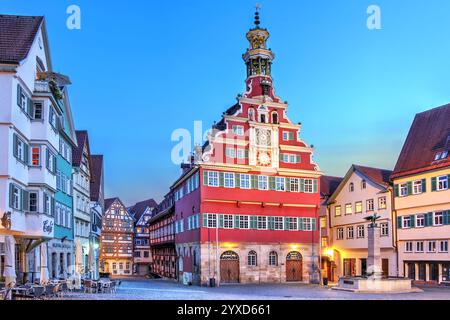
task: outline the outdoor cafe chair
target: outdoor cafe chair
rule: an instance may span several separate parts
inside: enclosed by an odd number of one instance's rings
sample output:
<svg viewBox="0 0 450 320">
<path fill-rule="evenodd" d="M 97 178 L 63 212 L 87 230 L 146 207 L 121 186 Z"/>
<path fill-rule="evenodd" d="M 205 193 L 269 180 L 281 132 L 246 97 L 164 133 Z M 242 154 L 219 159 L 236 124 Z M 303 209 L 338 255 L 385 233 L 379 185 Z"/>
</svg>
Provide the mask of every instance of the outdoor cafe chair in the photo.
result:
<svg viewBox="0 0 450 320">
<path fill-rule="evenodd" d="M 55 287 L 55 285 L 51 284 L 45 286 L 44 296 L 45 298 L 49 298 L 53 296 L 54 293 L 53 290 Z"/>
</svg>

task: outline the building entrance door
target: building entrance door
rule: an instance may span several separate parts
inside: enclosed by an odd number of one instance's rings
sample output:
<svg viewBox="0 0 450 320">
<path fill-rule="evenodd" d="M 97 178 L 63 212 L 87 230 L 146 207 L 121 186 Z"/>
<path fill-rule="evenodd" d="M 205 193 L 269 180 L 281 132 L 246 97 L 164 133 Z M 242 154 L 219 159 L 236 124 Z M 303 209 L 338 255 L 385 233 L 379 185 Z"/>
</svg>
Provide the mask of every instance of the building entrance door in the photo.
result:
<svg viewBox="0 0 450 320">
<path fill-rule="evenodd" d="M 367 259 L 360 259 L 361 263 L 361 276 L 365 276 L 367 272 Z"/>
<path fill-rule="evenodd" d="M 227 251 L 222 254 L 220 260 L 220 283 L 239 283 L 239 256 L 235 252 L 231 251 Z"/>
<path fill-rule="evenodd" d="M 344 267 L 344 271 L 343 275 L 346 277 L 355 277 L 356 275 L 356 259 L 344 259 L 343 261 Z"/>
<path fill-rule="evenodd" d="M 381 275 L 385 278 L 388 278 L 389 276 L 389 259 L 382 259 L 382 271 L 383 275 Z"/>
<path fill-rule="evenodd" d="M 286 280 L 287 282 L 291 282 L 302 281 L 303 277 L 302 276 L 302 257 L 300 253 L 298 252 L 292 252 L 287 255 L 286 262 Z"/>
<path fill-rule="evenodd" d="M 438 268 L 438 264 L 436 263 L 430 263 L 429 268 L 429 281 L 438 282 L 439 274 Z"/>
<path fill-rule="evenodd" d="M 415 268 L 415 264 L 413 263 L 409 263 L 407 264 L 408 268 L 408 278 L 412 280 L 415 280 L 416 276 Z"/>
</svg>

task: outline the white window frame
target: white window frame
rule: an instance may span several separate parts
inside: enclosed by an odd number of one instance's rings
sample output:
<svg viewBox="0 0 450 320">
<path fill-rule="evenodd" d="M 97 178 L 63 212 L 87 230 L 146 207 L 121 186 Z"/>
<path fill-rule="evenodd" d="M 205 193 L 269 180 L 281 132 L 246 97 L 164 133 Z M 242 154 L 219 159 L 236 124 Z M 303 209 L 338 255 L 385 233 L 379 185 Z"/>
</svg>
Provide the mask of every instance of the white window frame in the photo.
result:
<svg viewBox="0 0 450 320">
<path fill-rule="evenodd" d="M 412 241 L 409 241 L 405 242 L 405 252 L 408 253 L 412 253 L 413 251 L 413 243 Z"/>
<path fill-rule="evenodd" d="M 416 243 L 415 252 L 419 253 L 423 253 L 425 248 L 424 247 L 424 241 L 417 241 Z"/>
<path fill-rule="evenodd" d="M 365 227 L 364 225 L 361 225 L 357 226 L 357 237 L 358 239 L 362 239 L 365 238 Z"/>
<path fill-rule="evenodd" d="M 282 217 L 274 217 L 274 230 L 284 230 L 284 218 Z"/>
<path fill-rule="evenodd" d="M 298 178 L 290 178 L 290 182 L 289 189 L 290 187 L 290 192 L 300 192 L 300 179 Z"/>
<path fill-rule="evenodd" d="M 314 193 L 314 180 L 312 179 L 304 179 L 304 193 Z"/>
<path fill-rule="evenodd" d="M 389 223 L 387 222 L 383 223 L 381 223 L 380 226 L 380 235 L 383 236 L 389 236 Z"/>
<path fill-rule="evenodd" d="M 240 177 L 240 188 L 243 189 L 251 189 L 251 179 L 249 174 L 241 174 Z"/>
<path fill-rule="evenodd" d="M 406 183 L 402 183 L 404 184 L 400 184 L 399 189 L 399 195 L 400 197 L 404 197 L 408 195 L 408 184 Z"/>
<path fill-rule="evenodd" d="M 227 147 L 225 150 L 226 157 L 233 159 L 236 159 L 236 149 L 233 147 Z"/>
<path fill-rule="evenodd" d="M 257 216 L 257 229 L 260 230 L 267 230 L 268 228 L 268 223 L 267 216 Z"/>
<path fill-rule="evenodd" d="M 417 181 L 413 181 L 413 194 L 415 195 L 423 193 L 423 189 L 422 180 L 415 180 Z"/>
<path fill-rule="evenodd" d="M 219 172 L 215 171 L 208 171 L 207 178 L 208 186 L 211 187 L 219 187 Z"/>
<path fill-rule="evenodd" d="M 442 226 L 443 224 L 443 212 L 434 212 L 433 215 L 433 226 Z"/>
<path fill-rule="evenodd" d="M 336 235 L 336 239 L 339 240 L 343 240 L 344 238 L 344 228 L 340 227 L 341 228 L 337 228 Z"/>
<path fill-rule="evenodd" d="M 240 136 L 243 136 L 244 134 L 244 126 L 238 125 L 234 125 L 233 124 L 232 129 L 233 134 Z"/>
<path fill-rule="evenodd" d="M 268 190 L 268 178 L 267 176 L 259 175 L 258 176 L 258 190 Z"/>
<path fill-rule="evenodd" d="M 237 150 L 236 148 L 236 158 L 239 159 L 244 159 L 246 158 L 245 153 L 245 149 L 238 148 Z"/>
<path fill-rule="evenodd" d="M 239 215 L 239 229 L 250 229 L 250 217 L 247 215 Z"/>
<path fill-rule="evenodd" d="M 283 177 L 275 177 L 276 191 L 285 191 L 285 178 Z"/>
<path fill-rule="evenodd" d="M 352 225 L 351 227 L 347 227 L 347 239 L 354 239 L 354 228 Z"/>
<path fill-rule="evenodd" d="M 415 220 L 415 224 L 416 228 L 421 228 L 425 227 L 425 215 L 421 214 L 417 215 L 416 214 Z"/>
<path fill-rule="evenodd" d="M 224 214 L 223 217 L 223 228 L 226 229 L 233 229 L 234 227 L 234 216 L 229 214 Z"/>
<path fill-rule="evenodd" d="M 448 251 L 448 240 L 442 240 L 440 241 L 439 242 L 439 252 L 442 253 L 447 253 Z"/>
<path fill-rule="evenodd" d="M 288 224 L 288 230 L 291 231 L 297 231 L 298 229 L 298 219 L 295 217 L 288 217 L 284 218 L 289 220 L 287 220 Z"/>
<path fill-rule="evenodd" d="M 441 177 L 437 177 L 437 181 L 436 188 L 437 191 L 443 191 L 448 189 L 448 176 L 439 176 Z"/>
<path fill-rule="evenodd" d="M 411 217 L 409 216 L 403 216 L 402 219 L 402 228 L 404 229 L 408 229 L 412 227 L 411 221 Z"/>
<path fill-rule="evenodd" d="M 232 173 L 225 172 L 224 175 L 224 187 L 227 188 L 235 188 L 235 175 L 236 174 Z"/>
<path fill-rule="evenodd" d="M 435 253 L 437 248 L 437 244 L 436 241 L 428 241 L 427 252 L 430 253 Z"/>
<path fill-rule="evenodd" d="M 369 199 L 367 200 L 366 201 L 366 207 L 367 205 L 366 210 L 367 212 L 371 212 L 375 210 L 374 199 Z"/>
<path fill-rule="evenodd" d="M 385 197 L 379 197 L 378 200 L 378 209 L 380 210 L 387 209 L 387 198 Z"/>
</svg>

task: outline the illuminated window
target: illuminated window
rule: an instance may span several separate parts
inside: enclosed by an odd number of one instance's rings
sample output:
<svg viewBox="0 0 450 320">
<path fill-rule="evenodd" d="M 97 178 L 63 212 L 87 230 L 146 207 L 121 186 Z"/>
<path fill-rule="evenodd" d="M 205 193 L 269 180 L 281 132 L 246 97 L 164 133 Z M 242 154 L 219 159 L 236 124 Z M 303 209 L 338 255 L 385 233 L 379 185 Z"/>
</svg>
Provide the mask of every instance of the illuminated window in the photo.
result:
<svg viewBox="0 0 450 320">
<path fill-rule="evenodd" d="M 353 212 L 353 208 L 352 204 L 346 204 L 345 209 L 345 215 L 351 215 Z"/>
<path fill-rule="evenodd" d="M 355 213 L 362 213 L 362 202 L 356 202 L 355 205 Z"/>
<path fill-rule="evenodd" d="M 378 198 L 378 205 L 379 209 L 386 209 L 387 207 L 387 202 L 386 197 L 382 197 Z"/>
<path fill-rule="evenodd" d="M 341 215 L 341 206 L 336 206 L 335 209 L 335 215 L 336 217 L 340 217 Z"/>
</svg>

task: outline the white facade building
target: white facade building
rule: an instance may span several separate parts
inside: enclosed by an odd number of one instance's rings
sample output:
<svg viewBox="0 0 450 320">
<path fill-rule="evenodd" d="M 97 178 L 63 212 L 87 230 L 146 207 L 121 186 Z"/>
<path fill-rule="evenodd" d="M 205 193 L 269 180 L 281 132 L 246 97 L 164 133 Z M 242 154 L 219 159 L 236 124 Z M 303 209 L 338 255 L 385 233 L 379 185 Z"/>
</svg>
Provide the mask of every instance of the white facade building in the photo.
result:
<svg viewBox="0 0 450 320">
<path fill-rule="evenodd" d="M 331 255 L 337 267 L 337 276 L 363 276 L 368 272 L 367 268 L 368 248 L 368 222 L 364 219 L 375 214 L 381 217 L 377 222 L 380 227 L 381 239 L 381 250 L 383 273 L 384 277 L 397 276 L 397 260 L 394 236 L 391 202 L 392 196 L 392 191 L 389 185 L 389 178 L 392 171 L 353 165 L 328 201 L 328 212 L 330 216 L 330 231 L 329 238 Z"/>
<path fill-rule="evenodd" d="M 39 80 L 40 74 L 52 71 L 44 19 L 43 17 L 18 17 L 1 15 L 0 24 L 10 26 L 9 35 L 3 38 L 11 37 L 9 49 L 3 50 L 4 44 L 0 43 L 2 49 L 0 54 L 0 145 L 0 216 L 2 222 L 0 226 L 0 241 L 4 241 L 5 237 L 14 236 L 19 251 L 16 268 L 16 273 L 21 282 L 39 277 L 39 253 L 34 250 L 44 241 L 54 237 L 54 197 L 56 190 L 56 157 L 59 147 L 58 118 L 62 113 L 52 90 L 52 83 Z M 18 39 L 29 39 L 23 41 Z"/>
<path fill-rule="evenodd" d="M 89 142 L 87 131 L 76 131 L 78 147 L 73 149 L 72 156 L 72 163 L 74 168 L 73 185 L 74 217 L 74 229 L 75 245 L 81 247 L 75 252 L 76 256 L 75 260 L 81 262 L 80 270 L 76 270 L 81 274 L 89 275 L 92 270 L 93 260 L 93 252 L 90 247 L 91 217 L 90 188 L 91 171 Z"/>
</svg>

